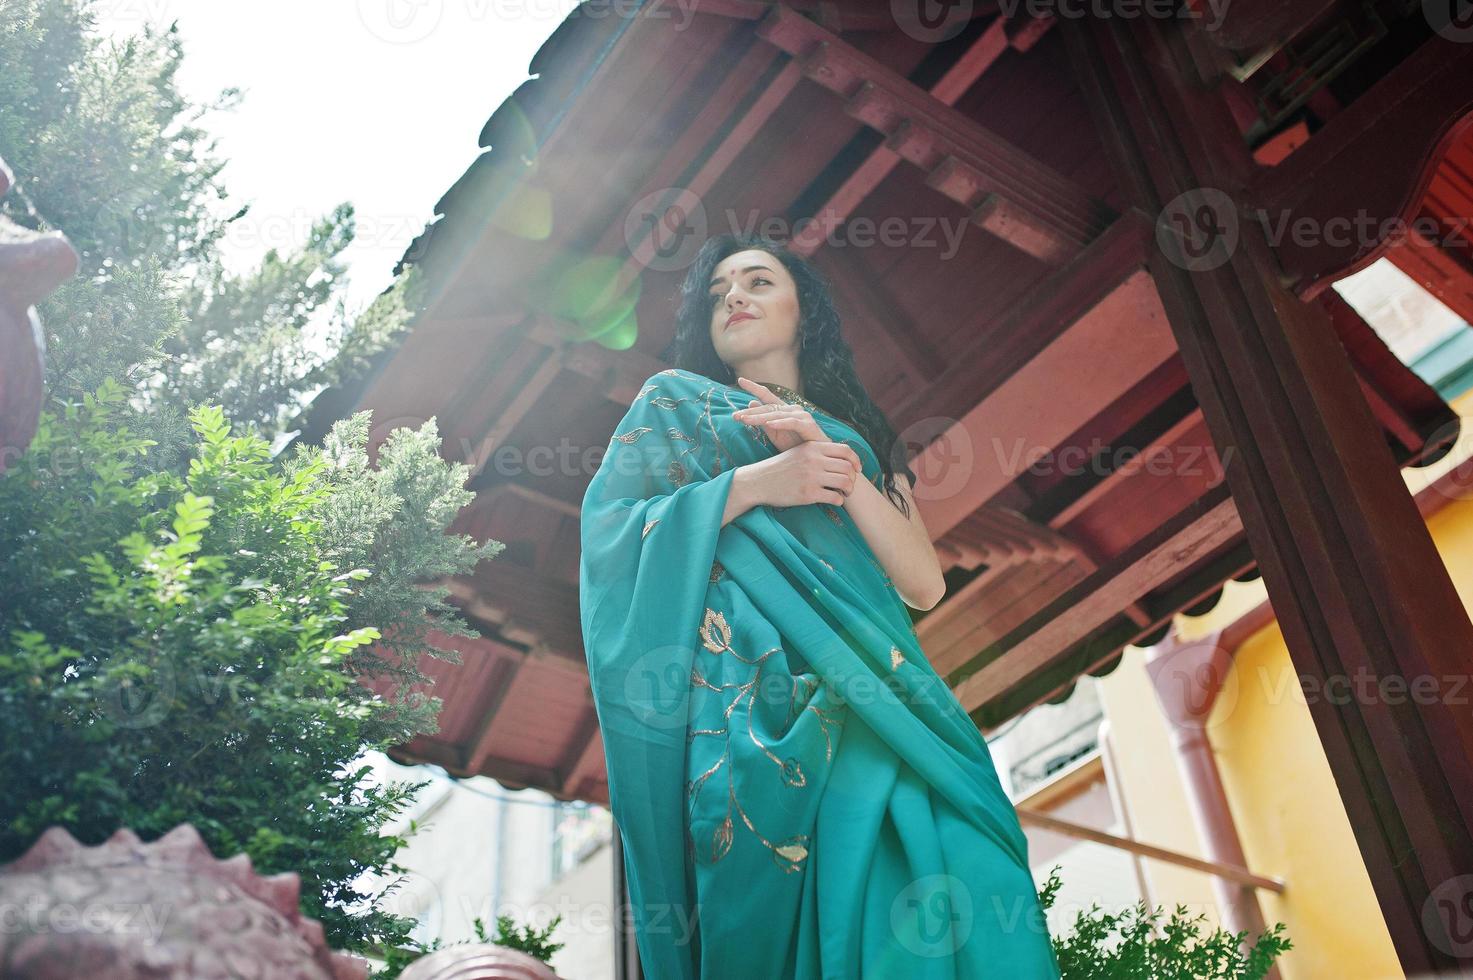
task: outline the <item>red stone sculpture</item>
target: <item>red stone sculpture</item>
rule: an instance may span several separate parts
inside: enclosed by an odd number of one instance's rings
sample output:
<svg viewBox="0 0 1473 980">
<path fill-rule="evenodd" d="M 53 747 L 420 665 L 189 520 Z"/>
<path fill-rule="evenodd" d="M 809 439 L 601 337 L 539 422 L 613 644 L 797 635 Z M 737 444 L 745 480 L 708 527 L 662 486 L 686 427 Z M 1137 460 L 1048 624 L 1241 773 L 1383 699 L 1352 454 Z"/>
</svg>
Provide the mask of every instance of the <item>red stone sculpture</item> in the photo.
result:
<svg viewBox="0 0 1473 980">
<path fill-rule="evenodd" d="M 245 854 L 217 861 L 193 826 L 183 824 L 149 844 L 127 829 L 119 830 L 103 844 L 86 848 L 61 827 L 50 827 L 22 857 L 0 869 L 0 977 L 12 980 L 227 980 L 365 980 L 368 962 L 328 949 L 320 923 L 299 913 L 299 878 L 294 872 L 260 877 Z"/>
<path fill-rule="evenodd" d="M 36 430 L 43 394 L 42 358 L 44 342 L 39 323 L 31 307 L 77 271 L 78 259 L 76 252 L 60 232 L 38 233 L 0 217 L 0 474 L 29 443 Z M 14 178 L 0 159 L 0 197 L 8 193 Z"/>
</svg>

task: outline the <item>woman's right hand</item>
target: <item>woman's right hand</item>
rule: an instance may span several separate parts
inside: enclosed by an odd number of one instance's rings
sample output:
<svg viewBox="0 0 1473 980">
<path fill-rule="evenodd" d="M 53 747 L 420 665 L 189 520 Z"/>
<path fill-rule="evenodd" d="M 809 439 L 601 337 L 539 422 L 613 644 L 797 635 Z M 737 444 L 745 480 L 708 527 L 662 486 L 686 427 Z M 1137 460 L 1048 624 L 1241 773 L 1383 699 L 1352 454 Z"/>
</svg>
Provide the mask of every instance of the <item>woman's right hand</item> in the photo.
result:
<svg viewBox="0 0 1473 980">
<path fill-rule="evenodd" d="M 803 442 L 789 449 L 743 468 L 750 469 L 760 502 L 773 506 L 786 507 L 817 503 L 842 506 L 862 473 L 862 462 L 853 448 L 843 443 L 813 440 Z"/>
</svg>

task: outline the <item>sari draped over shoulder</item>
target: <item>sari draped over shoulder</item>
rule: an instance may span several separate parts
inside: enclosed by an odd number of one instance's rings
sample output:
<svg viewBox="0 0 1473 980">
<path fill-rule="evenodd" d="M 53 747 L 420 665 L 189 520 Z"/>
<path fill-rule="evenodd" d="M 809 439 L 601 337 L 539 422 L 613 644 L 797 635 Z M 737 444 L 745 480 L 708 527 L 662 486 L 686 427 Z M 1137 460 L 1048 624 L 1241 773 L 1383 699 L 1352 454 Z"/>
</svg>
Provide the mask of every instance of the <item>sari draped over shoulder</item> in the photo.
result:
<svg viewBox="0 0 1473 980">
<path fill-rule="evenodd" d="M 591 689 L 604 742 L 611 806 L 622 839 L 634 923 L 644 971 L 655 980 L 699 978 L 1057 978 L 1059 973 L 1027 860 L 1027 843 L 982 736 L 918 646 L 908 610 L 847 511 L 835 506 L 756 507 L 721 526 L 735 468 L 775 453 L 763 430 L 731 418 L 752 399 L 745 391 L 687 371 L 672 368 L 649 377 L 616 430 L 582 501 L 579 609 Z M 855 429 L 830 415 L 812 412 L 830 439 L 853 446 L 876 488 L 882 475 L 875 452 Z"/>
</svg>

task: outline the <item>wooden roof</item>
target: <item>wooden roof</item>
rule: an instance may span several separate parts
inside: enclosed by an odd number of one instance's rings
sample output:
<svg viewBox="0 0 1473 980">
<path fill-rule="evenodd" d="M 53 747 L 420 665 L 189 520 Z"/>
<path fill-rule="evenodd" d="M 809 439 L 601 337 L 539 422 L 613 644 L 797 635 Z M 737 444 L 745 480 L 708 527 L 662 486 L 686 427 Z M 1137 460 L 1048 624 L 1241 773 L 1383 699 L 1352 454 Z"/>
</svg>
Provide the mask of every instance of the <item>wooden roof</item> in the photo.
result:
<svg viewBox="0 0 1473 980">
<path fill-rule="evenodd" d="M 969 221 L 958 248 L 798 241 L 831 277 L 863 382 L 899 431 L 933 440 L 915 457 L 922 513 L 947 571 L 949 596 L 916 622 L 921 645 L 979 724 L 990 728 L 1033 704 L 1066 698 L 1080 674 L 1108 672 L 1126 643 L 1159 640 L 1176 612 L 1209 608 L 1227 578 L 1254 575 L 1253 558 L 1146 264 L 1153 218 L 1123 208 L 1063 46 L 1047 21 L 1007 22 L 981 10 L 958 36 L 934 45 L 897 30 L 885 3 L 853 4 L 835 24 L 831 4 L 785 6 L 718 0 L 684 16 L 648 3 L 637 18 L 575 10 L 532 60 L 530 79 L 494 113 L 480 136 L 484 152 L 438 203 L 436 218 L 405 256 L 427 274 L 433 299 L 406 338 L 361 386 L 328 393 L 306 438 L 349 409 L 373 408 L 376 433 L 436 416 L 447 457 L 470 462 L 478 495 L 454 530 L 506 542 L 507 551 L 452 587 L 460 607 L 486 638 L 457 642 L 463 665 L 425 664 L 444 703 L 440 732 L 396 749 L 395 756 L 601 802 L 606 800 L 602 749 L 583 664 L 577 605 L 579 501 L 610 433 L 672 335 L 676 287 L 684 271 L 644 267 L 640 215 L 652 193 L 676 188 L 700 196 L 713 234 L 736 217 L 843 220 Z M 1428 460 L 1456 436 L 1456 418 L 1440 397 L 1396 359 L 1358 314 L 1328 289 L 1320 294 L 1386 436 L 1403 465 Z M 549 453 L 546 470 L 517 472 L 504 448 Z M 1041 449 L 1058 465 L 1028 467 L 1027 454 Z M 1458 192 L 1435 182 L 1428 208 Z M 1340 105 L 1325 91 L 1315 102 L 1322 116 Z"/>
</svg>

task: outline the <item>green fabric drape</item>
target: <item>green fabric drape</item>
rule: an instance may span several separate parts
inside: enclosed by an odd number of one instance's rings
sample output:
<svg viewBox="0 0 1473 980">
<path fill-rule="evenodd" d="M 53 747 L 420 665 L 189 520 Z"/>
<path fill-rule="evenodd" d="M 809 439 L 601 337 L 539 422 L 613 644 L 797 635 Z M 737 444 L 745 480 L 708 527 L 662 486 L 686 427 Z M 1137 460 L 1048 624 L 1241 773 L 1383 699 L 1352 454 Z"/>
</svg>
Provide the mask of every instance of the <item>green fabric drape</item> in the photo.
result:
<svg viewBox="0 0 1473 980">
<path fill-rule="evenodd" d="M 1028 864 L 1026 839 L 998 779 L 985 741 L 918 647 L 908 611 L 851 518 L 841 506 L 755 507 L 723 528 L 720 523 L 736 467 L 771 456 L 775 449 L 761 430 L 730 417 L 752 399 L 744 390 L 671 368 L 649 378 L 616 429 L 581 506 L 580 611 L 590 682 L 605 747 L 612 810 L 621 836 L 641 960 L 654 980 L 774 978 L 1050 978 L 1059 974 Z M 815 411 L 828 438 L 852 445 L 877 488 L 882 474 L 873 450 L 850 425 Z"/>
</svg>

